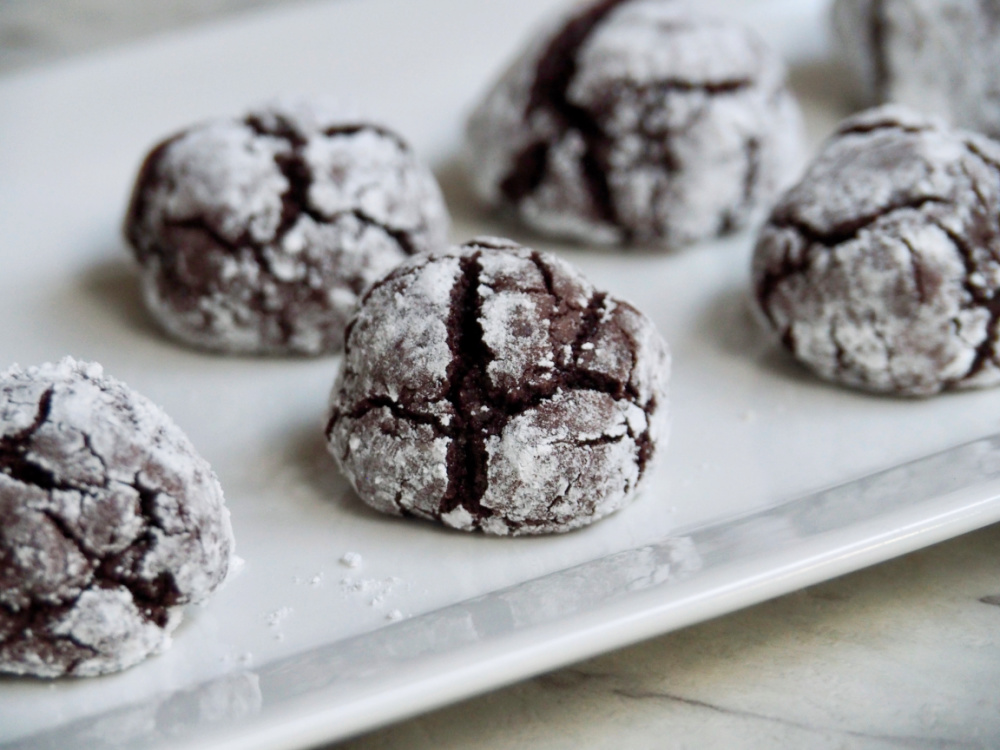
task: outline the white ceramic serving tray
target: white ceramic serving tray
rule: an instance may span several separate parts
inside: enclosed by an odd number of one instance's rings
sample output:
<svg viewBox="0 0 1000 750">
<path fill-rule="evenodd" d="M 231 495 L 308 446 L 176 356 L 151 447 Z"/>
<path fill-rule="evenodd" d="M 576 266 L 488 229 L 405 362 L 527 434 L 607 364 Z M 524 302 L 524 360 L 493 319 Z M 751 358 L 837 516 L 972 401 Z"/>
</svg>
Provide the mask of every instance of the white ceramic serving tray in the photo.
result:
<svg viewBox="0 0 1000 750">
<path fill-rule="evenodd" d="M 0 745 L 27 749 L 75 747 L 296 748 L 341 737 L 798 588 L 1000 520 L 1000 439 L 1000 391 L 963 393 L 916 401 L 868 396 L 815 381 L 757 331 L 746 304 L 751 234 L 668 255 L 588 251 L 538 240 L 479 211 L 469 199 L 457 159 L 464 115 L 528 30 L 563 0 L 340 0 L 271 12 L 0 80 L 0 367 L 74 356 L 93 360 L 166 408 L 215 467 L 225 488 L 244 567 L 208 605 L 189 612 L 171 650 L 122 674 L 98 679 L 43 681 L 0 677 Z M 492 539 L 379 516 L 359 504 L 325 453 L 320 424 L 338 360 L 228 358 L 193 352 L 165 339 L 146 316 L 118 229 L 132 178 L 144 151 L 162 136 L 195 120 L 243 111 L 249 105 L 285 93 L 311 93 L 353 101 L 400 130 L 438 171 L 455 218 L 455 240 L 483 233 L 513 236 L 578 263 L 598 285 L 632 301 L 655 320 L 673 348 L 672 441 L 645 494 L 632 507 L 584 531 L 547 539 Z M 808 0 L 718 0 L 714 4 L 754 25 L 790 60 L 814 145 L 847 110 L 839 76 L 826 61 L 825 4 Z M 361 557 L 357 568 L 341 562 L 349 551 Z M 941 450 L 936 457 L 884 471 Z"/>
</svg>

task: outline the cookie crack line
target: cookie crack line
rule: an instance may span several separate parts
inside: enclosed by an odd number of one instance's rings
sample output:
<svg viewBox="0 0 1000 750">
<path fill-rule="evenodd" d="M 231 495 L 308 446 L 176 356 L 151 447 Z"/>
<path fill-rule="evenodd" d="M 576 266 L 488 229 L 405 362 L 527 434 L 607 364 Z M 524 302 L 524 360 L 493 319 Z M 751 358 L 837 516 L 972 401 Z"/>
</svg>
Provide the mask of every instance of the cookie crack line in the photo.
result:
<svg viewBox="0 0 1000 750">
<path fill-rule="evenodd" d="M 48 419 L 51 412 L 51 405 L 55 390 L 54 386 L 49 386 L 41 395 L 32 423 L 22 430 L 12 435 L 0 438 L 0 455 L 9 451 L 19 443 L 29 440 Z"/>
<path fill-rule="evenodd" d="M 525 114 L 527 120 L 535 110 L 545 109 L 555 114 L 563 134 L 571 129 L 578 130 L 585 143 L 585 151 L 581 159 L 581 165 L 594 207 L 601 219 L 613 225 L 619 224 L 606 173 L 606 152 L 608 148 L 608 138 L 590 113 L 568 101 L 568 89 L 577 71 L 579 52 L 594 31 L 611 12 L 628 0 L 603 0 L 570 21 L 553 38 L 537 63 L 536 75 Z M 550 143 L 537 140 L 514 158 L 514 168 L 500 183 L 501 192 L 515 204 L 534 192 L 544 180 Z"/>
<path fill-rule="evenodd" d="M 768 223 L 767 230 L 788 230 L 797 234 L 807 245 L 798 258 L 791 258 L 786 250 L 777 269 L 765 271 L 755 285 L 757 297 L 760 301 L 761 308 L 772 324 L 777 325 L 770 308 L 770 301 L 780 284 L 791 276 L 808 272 L 818 248 L 828 251 L 857 238 L 863 231 L 879 221 L 898 211 L 907 210 L 919 211 L 927 205 L 948 203 L 945 199 L 935 196 L 926 196 L 891 204 L 875 212 L 842 222 L 827 230 L 819 230 L 788 212 L 779 208 Z M 929 221 L 934 221 L 933 217 L 928 216 Z"/>
<path fill-rule="evenodd" d="M 1000 177 L 1000 162 L 992 158 L 984 152 L 974 140 L 967 139 L 962 142 L 968 151 L 986 165 L 996 172 L 998 177 Z"/>
<path fill-rule="evenodd" d="M 952 230 L 939 220 L 931 217 L 932 223 L 949 237 L 959 254 L 965 267 L 965 273 L 963 279 L 963 288 L 975 305 L 985 310 L 989 317 L 984 338 L 977 348 L 972 362 L 964 375 L 945 383 L 945 388 L 953 388 L 957 382 L 971 378 L 980 372 L 991 362 L 997 362 L 995 339 L 1000 328 L 1000 296 L 985 291 L 970 281 L 977 272 L 974 261 L 975 249 L 966 237 Z M 993 214 L 976 181 L 963 163 L 962 170 L 973 186 L 981 210 L 972 213 L 972 220 L 985 216 L 989 227 L 993 232 L 994 244 L 1000 237 L 1000 224 L 992 218 Z M 986 155 L 972 141 L 964 140 L 963 144 L 969 153 L 980 161 L 1000 177 L 1000 166 Z M 984 249 L 995 257 L 997 253 L 984 245 Z"/>
<path fill-rule="evenodd" d="M 454 438 L 449 450 L 449 483 L 442 506 L 442 514 L 461 506 L 480 521 L 483 513 L 481 503 L 488 481 L 486 439 L 501 434 L 510 421 L 550 401 L 560 391 L 593 391 L 640 406 L 647 417 L 647 429 L 637 437 L 628 430 L 628 436 L 636 442 L 640 477 L 650 454 L 649 417 L 656 408 L 655 399 L 646 404 L 639 404 L 639 395 L 630 381 L 621 382 L 610 376 L 586 371 L 578 364 L 582 347 L 596 334 L 608 295 L 603 292 L 592 292 L 571 345 L 571 360 L 566 364 L 556 363 L 553 370 L 561 382 L 559 387 L 532 387 L 526 395 L 514 397 L 505 392 L 496 393 L 488 381 L 488 366 L 494 355 L 483 341 L 482 300 L 480 296 L 481 250 L 460 260 L 462 275 L 453 294 L 452 325 L 458 325 L 459 335 L 453 346 L 454 371 L 450 373 L 448 398 L 457 414 L 453 429 L 446 432 Z M 539 271 L 548 295 L 557 300 L 553 272 L 536 251 L 526 256 Z M 472 494 L 463 498 L 463 489 Z M 607 444 L 607 439 L 594 444 Z"/>
<path fill-rule="evenodd" d="M 790 229 L 796 232 L 811 245 L 817 245 L 830 249 L 855 239 L 860 233 L 880 220 L 888 218 L 896 212 L 906 210 L 921 211 L 925 206 L 936 204 L 941 205 L 948 204 L 948 200 L 939 196 L 918 196 L 890 203 L 885 206 L 847 221 L 842 221 L 827 229 L 818 229 L 807 222 L 786 212 L 779 211 L 771 218 L 770 226 L 777 229 Z"/>
<path fill-rule="evenodd" d="M 557 360 L 554 366 L 554 372 L 562 377 L 566 382 L 567 387 L 576 390 L 590 390 L 606 394 L 617 399 L 626 398 L 638 406 L 640 399 L 638 393 L 631 384 L 631 374 L 623 383 L 612 377 L 582 370 L 578 364 L 584 345 L 591 342 L 599 327 L 601 313 L 609 297 L 608 293 L 596 291 L 590 295 L 586 306 L 582 308 L 583 316 L 576 335 L 570 345 L 572 369 L 565 367 Z M 529 258 L 541 275 L 547 292 L 553 299 L 557 297 L 552 269 L 547 265 L 538 251 L 532 251 Z M 527 400 L 528 408 L 536 406 L 553 395 L 550 391 L 545 390 L 534 394 Z"/>
<path fill-rule="evenodd" d="M 455 412 L 455 436 L 449 445 L 446 459 L 448 467 L 448 483 L 442 502 L 442 515 L 461 507 L 479 521 L 484 514 L 481 502 L 487 487 L 488 458 L 484 434 L 492 429 L 496 435 L 501 428 L 494 408 L 483 411 L 480 407 L 489 404 L 486 369 L 493 357 L 483 340 L 484 334 L 480 320 L 481 302 L 478 292 L 481 272 L 479 261 L 482 250 L 459 259 L 461 274 L 452 292 L 449 329 L 455 332 L 454 340 L 449 342 L 452 350 L 452 364 L 447 397 Z"/>
<path fill-rule="evenodd" d="M 49 602 L 35 598 L 30 599 L 28 606 L 20 609 L 13 609 L 8 605 L 0 603 L 0 614 L 6 613 L 8 617 L 21 624 L 0 640 L 0 647 L 6 647 L 26 640 L 25 635 L 40 631 L 44 631 L 46 639 L 66 641 L 95 657 L 101 654 L 100 649 L 83 642 L 70 633 L 56 633 L 45 625 L 60 621 L 66 615 L 72 612 L 86 592 L 96 590 L 111 590 L 123 587 L 129 592 L 136 610 L 142 617 L 160 627 L 164 627 L 169 620 L 168 607 L 134 590 L 125 583 L 93 575 L 91 580 L 80 586 L 74 595 L 60 602 Z M 73 674 L 80 663 L 88 658 L 84 656 L 75 660 L 65 670 L 66 674 Z"/>
<path fill-rule="evenodd" d="M 359 209 L 338 212 L 328 215 L 313 207 L 309 194 L 313 180 L 312 171 L 303 154 L 303 150 L 308 143 L 308 137 L 302 135 L 282 114 L 274 114 L 277 128 L 269 128 L 258 116 L 250 115 L 242 121 L 258 135 L 277 138 L 285 141 L 289 148 L 289 153 L 275 155 L 275 163 L 290 186 L 282 196 L 282 217 L 271 244 L 279 245 L 283 237 L 293 228 L 304 214 L 320 225 L 335 221 L 344 215 L 352 215 L 363 223 L 380 229 L 392 238 L 406 255 L 413 255 L 418 252 L 406 231 L 383 224 Z M 408 145 L 397 135 L 386 129 L 373 124 L 356 123 L 332 126 L 319 131 L 327 137 L 348 137 L 365 132 L 370 132 L 392 141 L 403 153 L 410 153 Z"/>
<path fill-rule="evenodd" d="M 865 135 L 885 130 L 893 130 L 908 134 L 918 134 L 927 132 L 934 129 L 932 125 L 906 124 L 897 120 L 885 119 L 872 122 L 856 122 L 837 130 L 834 137 L 849 135 Z"/>
<path fill-rule="evenodd" d="M 384 395 L 365 397 L 355 404 L 346 412 L 339 412 L 331 417 L 326 428 L 326 436 L 330 437 L 337 421 L 342 418 L 347 418 L 355 421 L 363 418 L 373 411 L 380 409 L 386 409 L 390 411 L 394 418 L 407 420 L 412 423 L 434 427 L 439 434 L 448 437 L 454 437 L 455 431 L 451 426 L 447 426 L 436 416 L 411 409 L 398 401 Z"/>
<path fill-rule="evenodd" d="M 349 122 L 323 128 L 319 132 L 328 137 L 348 137 L 368 132 L 393 141 L 401 151 L 410 152 L 410 146 L 398 134 L 376 123 L 354 122 Z M 281 113 L 273 113 L 279 128 L 271 128 L 257 115 L 251 114 L 243 119 L 243 123 L 259 136 L 267 136 L 279 138 L 305 145 L 307 141 L 289 121 Z"/>
<path fill-rule="evenodd" d="M 887 97 L 890 72 L 887 44 L 887 38 L 889 27 L 885 5 L 885 0 L 872 0 L 868 28 L 872 53 L 872 61 L 874 84 L 874 93 L 877 101 L 884 101 Z"/>
<path fill-rule="evenodd" d="M 214 244 L 235 256 L 242 250 L 250 251 L 261 273 L 275 288 L 303 292 L 311 299 L 319 299 L 326 293 L 323 287 L 303 286 L 297 282 L 279 278 L 274 272 L 268 253 L 280 247 L 281 236 L 276 234 L 275 238 L 265 243 L 255 242 L 246 231 L 237 240 L 230 240 L 211 227 L 203 215 L 189 218 L 165 221 L 163 226 L 180 228 L 204 233 Z M 352 216 L 361 223 L 379 229 L 396 242 L 401 251 L 408 255 L 416 255 L 418 251 L 406 230 L 394 228 L 383 224 L 359 209 L 349 209 L 327 216 L 311 211 L 306 213 L 318 224 L 328 224 L 346 216 Z M 177 290 L 191 289 L 192 285 L 190 279 L 178 269 L 179 256 L 169 250 L 152 247 L 152 251 L 160 261 L 160 271 L 170 287 Z M 267 313 L 273 318 L 286 338 L 291 338 L 294 332 L 294 324 L 289 318 L 286 310 Z M 268 309 L 262 286 L 252 292 L 256 301 L 253 307 L 264 315 Z M 199 279 L 202 292 L 206 289 L 218 290 L 218 283 Z M 298 213 L 296 221 L 303 215 Z"/>
<path fill-rule="evenodd" d="M 302 150 L 308 142 L 308 138 L 304 136 L 282 114 L 275 114 L 276 128 L 270 128 L 258 117 L 251 115 L 244 119 L 244 123 L 259 135 L 276 138 L 285 142 L 288 147 L 288 152 L 275 154 L 274 162 L 289 186 L 281 196 L 282 209 L 279 223 L 271 243 L 277 245 L 298 222 L 303 215 L 308 216 L 318 223 L 324 223 L 323 217 L 313 208 L 309 199 L 309 193 L 313 180 L 310 168 L 303 155 Z M 252 243 L 256 252 L 260 248 L 256 243 Z"/>
<path fill-rule="evenodd" d="M 957 250 L 965 266 L 965 273 L 963 279 L 963 288 L 975 306 L 985 310 L 989 316 L 983 341 L 977 346 L 972 362 L 964 375 L 949 380 L 945 387 L 953 387 L 957 383 L 973 377 L 980 372 L 991 362 L 996 362 L 997 354 L 994 342 L 1000 327 L 1000 295 L 989 296 L 976 286 L 970 282 L 970 278 L 976 271 L 973 259 L 974 249 L 964 237 L 932 218 L 933 224 L 946 234 Z"/>
<path fill-rule="evenodd" d="M 364 224 L 380 229 L 396 242 L 399 247 L 406 255 L 411 256 L 418 254 L 419 250 L 414 244 L 407 230 L 390 226 L 379 221 L 359 209 L 350 210 L 336 213 L 324 218 L 328 222 L 335 221 L 342 216 L 351 215 Z"/>
<path fill-rule="evenodd" d="M 171 536 L 157 520 L 154 507 L 156 492 L 140 486 L 126 485 L 132 487 L 139 494 L 141 511 L 144 523 L 144 531 L 136 536 L 125 549 L 117 552 L 102 554 L 91 549 L 62 516 L 50 508 L 35 508 L 34 510 L 47 518 L 63 539 L 74 547 L 90 568 L 87 574 L 87 580 L 80 584 L 81 591 L 105 584 L 124 587 L 128 590 L 137 608 L 144 616 L 162 626 L 166 620 L 166 607 L 179 596 L 175 582 L 169 574 L 162 574 L 149 584 L 162 590 L 163 596 L 158 598 L 147 594 L 137 587 L 141 582 L 131 580 L 125 571 L 116 574 L 116 564 L 130 552 L 147 547 L 154 542 L 150 529 L 156 528 L 166 536 Z M 18 481 L 46 491 L 58 491 L 78 493 L 94 497 L 90 488 L 58 482 L 52 473 L 25 458 L 25 463 L 33 467 L 27 478 L 8 471 L 9 465 L 3 467 L 4 473 Z M 41 478 L 41 484 L 32 480 Z M 78 593 L 73 602 L 80 597 Z"/>
<path fill-rule="evenodd" d="M 0 640 L 0 648 L 5 648 L 27 640 L 25 636 L 39 630 L 44 632 L 46 639 L 69 642 L 74 647 L 88 653 L 91 659 L 100 655 L 99 649 L 81 641 L 70 633 L 56 633 L 45 627 L 46 623 L 54 621 L 72 611 L 82 595 L 82 591 L 69 601 L 56 604 L 33 600 L 27 609 L 12 611 L 4 605 L 0 605 L 0 610 L 5 610 L 12 618 L 21 624 Z M 86 660 L 88 656 L 81 656 L 72 660 L 65 670 L 65 674 L 73 674 L 81 663 Z"/>
</svg>

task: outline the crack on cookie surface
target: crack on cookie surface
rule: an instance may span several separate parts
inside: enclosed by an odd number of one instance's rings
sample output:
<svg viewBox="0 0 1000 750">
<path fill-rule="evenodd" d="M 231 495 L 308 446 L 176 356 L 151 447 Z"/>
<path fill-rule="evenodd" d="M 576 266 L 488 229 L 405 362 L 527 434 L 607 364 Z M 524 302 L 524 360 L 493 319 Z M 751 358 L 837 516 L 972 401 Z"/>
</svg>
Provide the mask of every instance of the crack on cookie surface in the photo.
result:
<svg viewBox="0 0 1000 750">
<path fill-rule="evenodd" d="M 890 69 L 887 34 L 890 33 L 885 0 L 871 0 L 869 14 L 868 29 L 872 58 L 873 86 L 876 100 L 880 102 L 884 101 L 889 93 Z"/>
<path fill-rule="evenodd" d="M 579 51 L 593 32 L 610 13 L 628 0 L 602 0 L 568 22 L 550 42 L 538 63 L 525 114 L 526 120 L 536 111 L 544 109 L 555 116 L 563 133 L 572 129 L 580 133 L 585 143 L 585 152 L 580 160 L 582 169 L 598 218 L 614 225 L 619 224 L 607 177 L 608 138 L 591 113 L 569 101 L 568 90 L 577 70 Z M 545 179 L 549 149 L 558 138 L 534 143 L 514 158 L 515 169 L 501 181 L 501 190 L 511 202 L 517 203 L 535 191 Z"/>
<path fill-rule="evenodd" d="M 455 432 L 448 451 L 448 487 L 442 502 L 443 514 L 461 506 L 477 519 L 484 515 L 481 500 L 487 486 L 487 465 L 486 438 L 502 429 L 501 419 L 489 396 L 486 368 L 493 356 L 484 344 L 481 316 L 479 251 L 460 258 L 461 274 L 452 294 L 452 310 L 449 325 L 453 361 L 448 374 L 449 384 L 448 399 L 454 407 L 456 418 Z"/>
</svg>

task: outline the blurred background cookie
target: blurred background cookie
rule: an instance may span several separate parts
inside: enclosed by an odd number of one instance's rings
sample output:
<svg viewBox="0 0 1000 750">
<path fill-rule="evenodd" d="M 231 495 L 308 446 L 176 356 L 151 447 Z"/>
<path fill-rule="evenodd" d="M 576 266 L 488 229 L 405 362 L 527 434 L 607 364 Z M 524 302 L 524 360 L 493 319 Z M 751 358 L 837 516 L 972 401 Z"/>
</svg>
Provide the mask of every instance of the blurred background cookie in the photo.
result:
<svg viewBox="0 0 1000 750">
<path fill-rule="evenodd" d="M 900 103 L 943 118 L 954 125 L 982 132 L 995 137 L 1000 136 L 1000 89 L 996 72 L 1000 65 L 1000 3 L 995 0 L 835 0 L 833 16 L 840 55 L 853 74 L 863 104 Z"/>
<path fill-rule="evenodd" d="M 532 39 L 472 113 L 467 129 L 469 173 L 476 192 L 487 204 L 507 208 L 539 232 L 584 242 L 674 248 L 739 229 L 764 212 L 779 191 L 794 179 L 801 149 L 801 124 L 797 105 L 787 88 L 785 67 L 757 35 L 735 23 L 705 16 L 679 0 L 604 0 L 574 7 Z"/>
<path fill-rule="evenodd" d="M 407 257 L 445 244 L 449 218 L 435 179 L 399 135 L 378 124 L 328 110 L 302 99 L 277 103 L 235 119 L 222 119 L 197 125 L 160 143 L 147 157 L 137 178 L 124 229 L 140 265 L 144 294 L 148 308 L 167 333 L 193 346 L 226 352 L 311 355 L 335 352 L 342 346 L 344 324 L 366 286 Z"/>
</svg>

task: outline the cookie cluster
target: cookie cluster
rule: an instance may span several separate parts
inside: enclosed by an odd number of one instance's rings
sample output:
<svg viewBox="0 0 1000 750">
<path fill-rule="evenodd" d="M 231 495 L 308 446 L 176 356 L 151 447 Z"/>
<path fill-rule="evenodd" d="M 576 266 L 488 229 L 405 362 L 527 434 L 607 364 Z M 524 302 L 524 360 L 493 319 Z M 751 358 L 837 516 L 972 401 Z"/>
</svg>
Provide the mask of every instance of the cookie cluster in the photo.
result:
<svg viewBox="0 0 1000 750">
<path fill-rule="evenodd" d="M 372 120 L 297 99 L 193 126 L 158 143 L 139 169 L 124 224 L 149 311 L 169 335 L 201 350 L 268 355 L 344 354 L 325 418 L 328 448 L 361 500 L 379 511 L 497 536 L 551 534 L 587 526 L 633 501 L 666 446 L 671 352 L 652 321 L 629 303 L 595 286 L 567 261 L 508 240 L 488 236 L 448 247 L 449 215 L 435 177 L 398 133 Z M 707 16 L 681 0 L 596 0 L 570 8 L 532 38 L 473 110 L 466 130 L 470 186 L 484 203 L 501 209 L 542 234 L 590 244 L 672 249 L 737 230 L 767 215 L 753 252 L 752 290 L 759 316 L 788 350 L 821 378 L 874 392 L 913 396 L 1000 384 L 1000 144 L 895 104 L 844 120 L 793 187 L 803 145 L 800 115 L 781 60 L 744 26 Z M 0 374 L 0 672 L 48 677 L 104 674 L 128 667 L 167 647 L 184 605 L 204 601 L 226 578 L 235 542 L 221 487 L 210 467 L 164 412 L 94 364 L 67 360 Z M 991 70 L 1000 59 L 991 4 L 947 0 L 837 0 L 833 17 L 869 98 L 919 104 L 968 127 L 1000 134 Z"/>
</svg>

